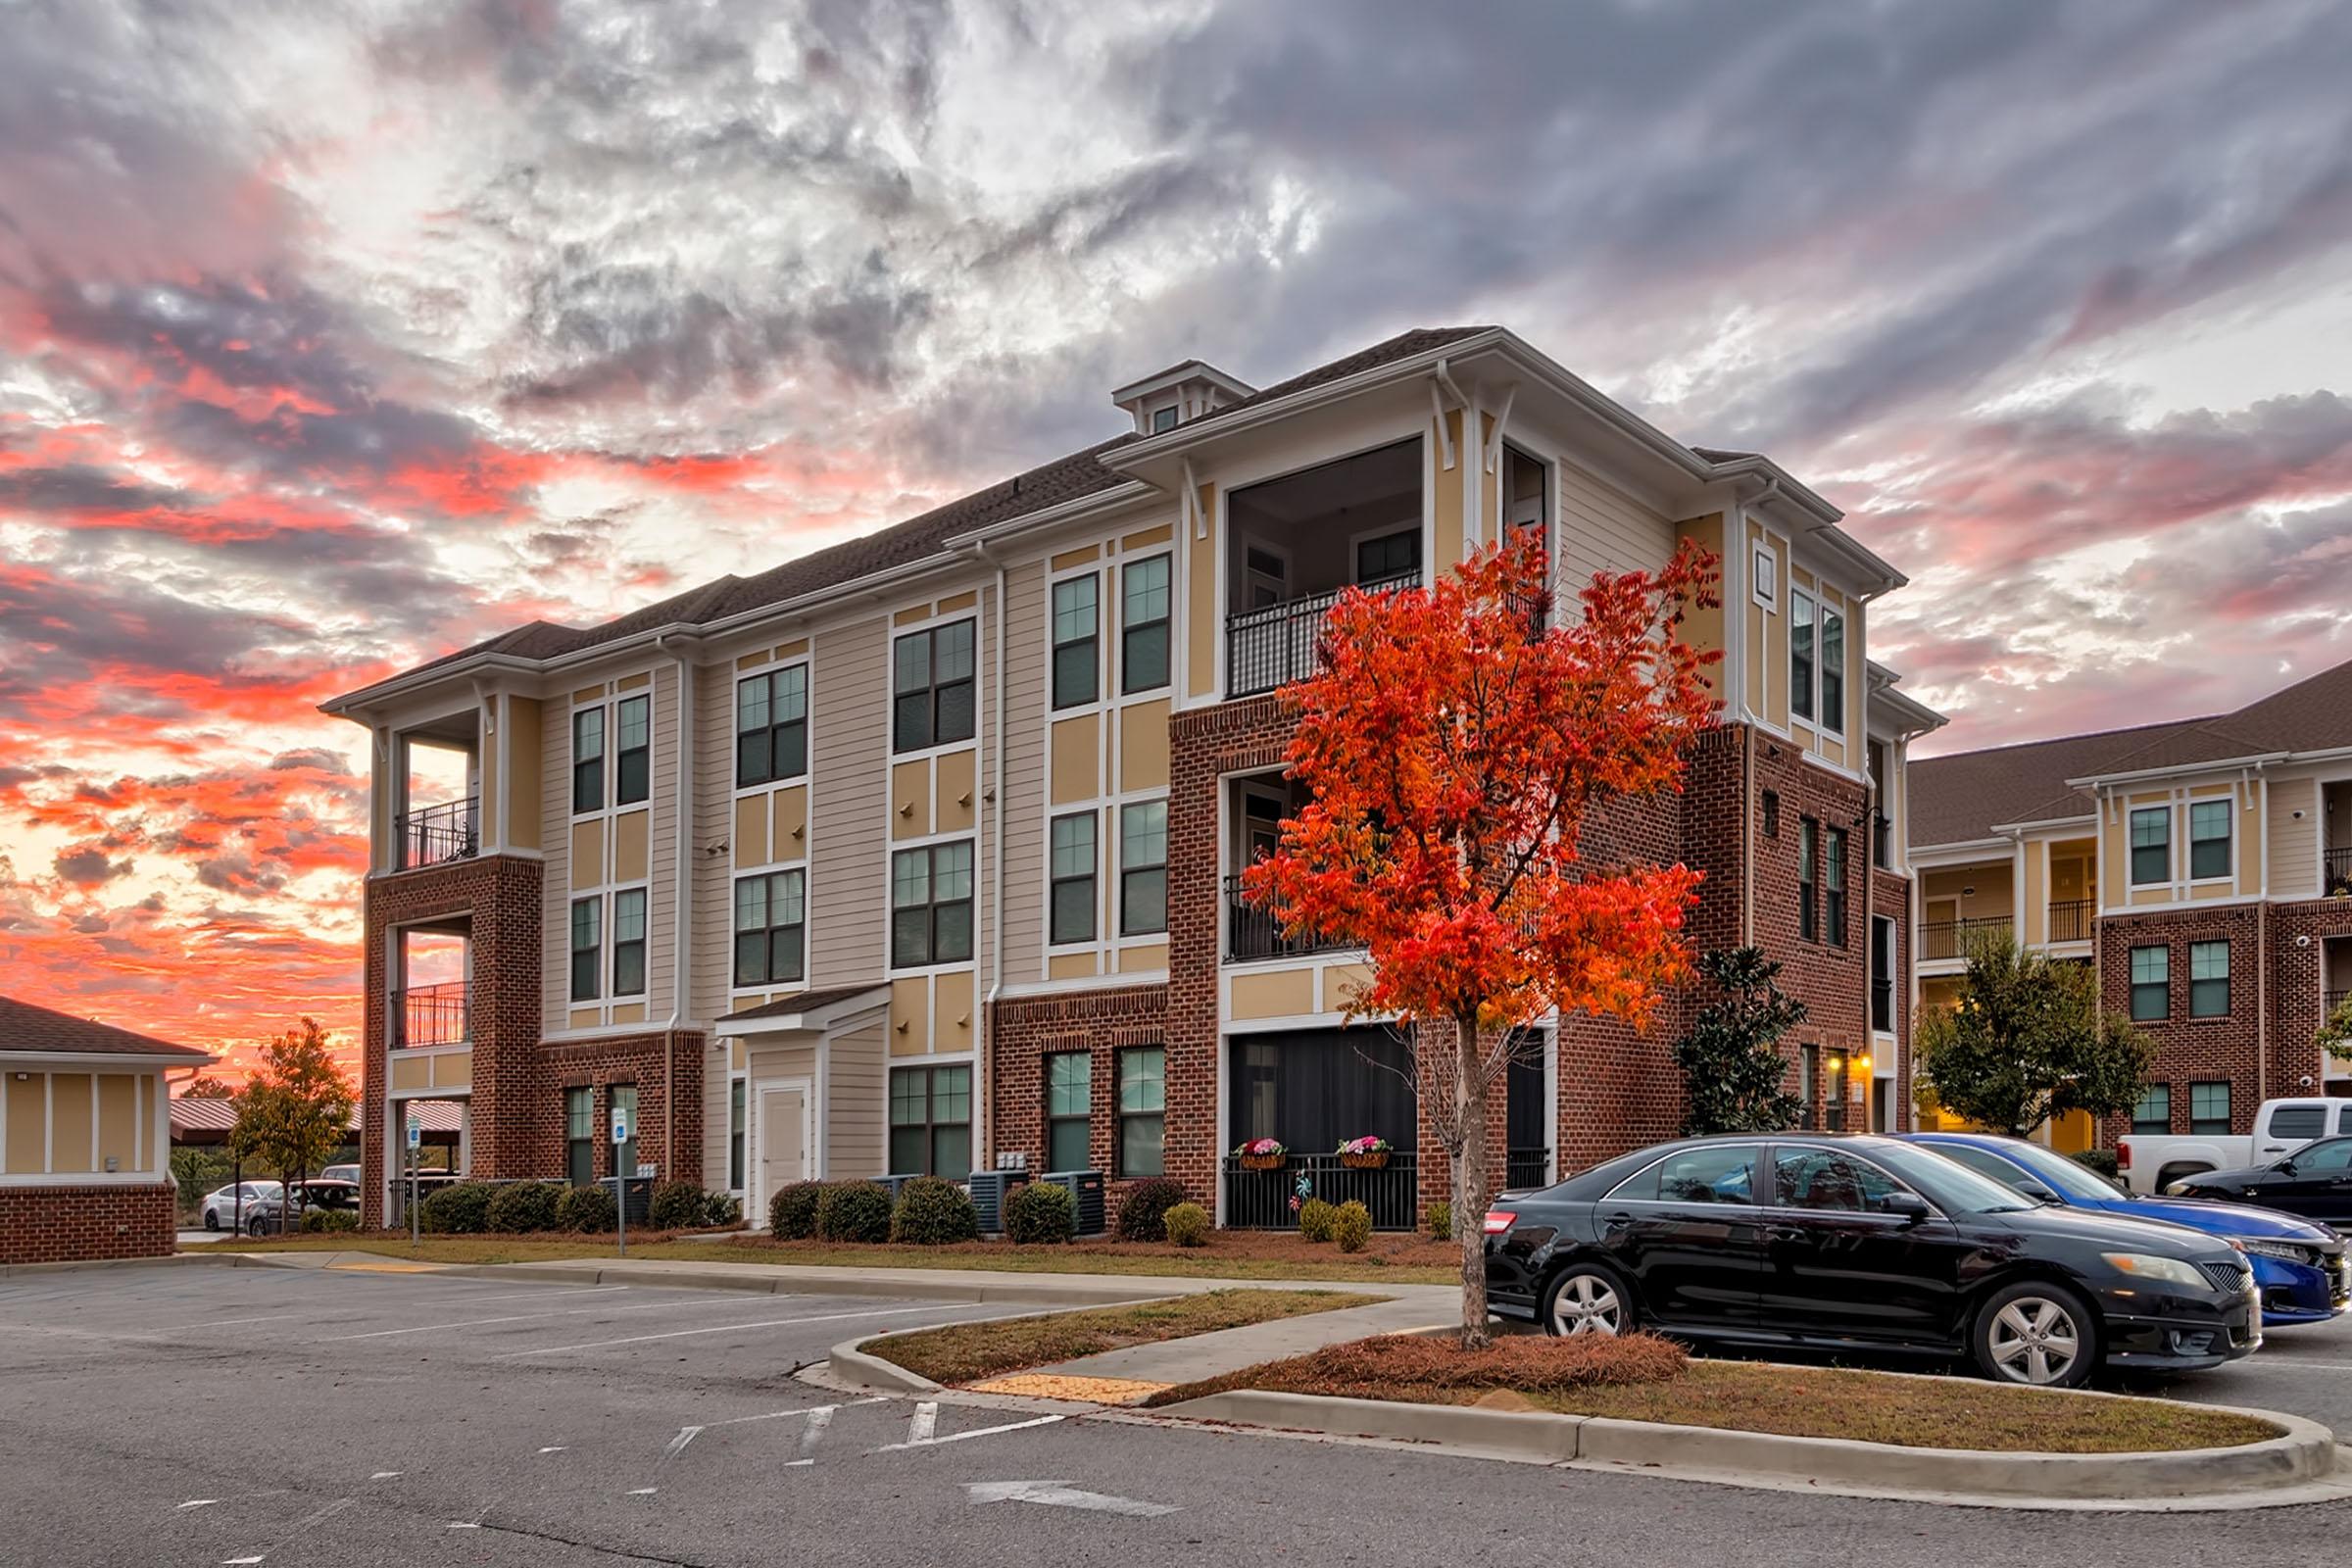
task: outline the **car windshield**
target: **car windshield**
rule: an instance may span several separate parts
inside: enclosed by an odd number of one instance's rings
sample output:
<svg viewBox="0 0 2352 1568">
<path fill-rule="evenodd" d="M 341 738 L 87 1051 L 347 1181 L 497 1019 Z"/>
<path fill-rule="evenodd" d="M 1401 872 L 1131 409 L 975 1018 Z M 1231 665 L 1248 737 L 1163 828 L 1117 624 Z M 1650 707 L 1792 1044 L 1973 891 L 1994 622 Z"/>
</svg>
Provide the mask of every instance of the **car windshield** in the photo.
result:
<svg viewBox="0 0 2352 1568">
<path fill-rule="evenodd" d="M 1989 1213 L 2026 1211 L 2037 1205 L 2016 1191 L 1975 1171 L 1924 1146 L 1873 1141 L 1866 1150 L 1857 1151 L 1913 1186 L 1947 1213 Z"/>
<path fill-rule="evenodd" d="M 2032 1144 L 2005 1142 L 1998 1147 L 2002 1156 L 2028 1168 L 2034 1179 L 2067 1198 L 2084 1201 L 2108 1201 L 2120 1197 L 2117 1189 L 2078 1162 L 2053 1151 Z"/>
</svg>

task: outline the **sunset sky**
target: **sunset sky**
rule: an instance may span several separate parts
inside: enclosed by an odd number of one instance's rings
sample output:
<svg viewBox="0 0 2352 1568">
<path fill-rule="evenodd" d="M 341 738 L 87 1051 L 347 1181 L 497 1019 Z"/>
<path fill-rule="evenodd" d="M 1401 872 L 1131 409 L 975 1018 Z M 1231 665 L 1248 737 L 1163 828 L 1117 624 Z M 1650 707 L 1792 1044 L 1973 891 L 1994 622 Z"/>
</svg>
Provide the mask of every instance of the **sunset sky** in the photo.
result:
<svg viewBox="0 0 2352 1568">
<path fill-rule="evenodd" d="M 1431 4 L 1426 0 L 1053 3 L 292 4 L 10 5 L 0 65 L 0 992 L 199 1045 L 246 1048 L 303 1012 L 355 1026 L 365 754 L 359 731 L 316 713 L 318 700 L 534 615 L 575 623 L 849 536 L 1121 429 L 1108 389 L 1189 354 L 1261 384 L 1414 324 L 1500 321 L 1689 442 L 1765 449 L 1850 511 L 1849 528 L 1913 578 L 1877 615 L 1872 652 L 1953 718 L 1944 749 L 2219 710 L 2352 654 L 2352 7 L 2336 3 Z"/>
</svg>

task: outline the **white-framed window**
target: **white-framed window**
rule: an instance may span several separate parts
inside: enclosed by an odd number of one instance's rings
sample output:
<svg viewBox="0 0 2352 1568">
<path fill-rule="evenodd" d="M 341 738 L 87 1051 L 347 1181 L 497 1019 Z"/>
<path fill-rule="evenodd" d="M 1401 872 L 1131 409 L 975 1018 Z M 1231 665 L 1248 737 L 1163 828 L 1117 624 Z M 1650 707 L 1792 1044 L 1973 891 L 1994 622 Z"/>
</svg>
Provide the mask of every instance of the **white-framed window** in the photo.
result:
<svg viewBox="0 0 2352 1568">
<path fill-rule="evenodd" d="M 804 776 L 807 772 L 808 665 L 801 662 L 756 673 L 738 681 L 736 728 L 736 788 L 743 789 Z"/>
<path fill-rule="evenodd" d="M 1099 695 L 1099 610 L 1100 578 L 1094 571 L 1054 582 L 1052 589 L 1052 707 L 1056 710 L 1095 703 Z"/>
<path fill-rule="evenodd" d="M 1167 686 L 1171 677 L 1172 558 L 1164 554 L 1126 562 L 1121 567 L 1120 684 L 1121 694 L 1134 694 Z"/>
<path fill-rule="evenodd" d="M 2189 873 L 2192 880 L 2227 879 L 2232 872 L 2231 834 L 2233 804 L 2231 799 L 2196 800 L 2189 805 Z"/>
<path fill-rule="evenodd" d="M 612 995 L 616 998 L 644 995 L 646 987 L 648 889 L 639 887 L 617 890 L 612 896 Z"/>
<path fill-rule="evenodd" d="M 2130 856 L 2130 881 L 2134 886 L 2166 883 L 2171 878 L 2170 834 L 2172 811 L 2169 807 L 2133 808 L 2129 815 Z"/>
<path fill-rule="evenodd" d="M 1796 717 L 1810 721 L 1816 716 L 1817 653 L 1816 649 L 1815 601 L 1801 590 L 1790 594 L 1790 636 L 1789 698 L 1791 713 Z"/>
<path fill-rule="evenodd" d="M 574 816 L 603 810 L 606 803 L 605 771 L 606 708 L 601 703 L 576 710 L 572 715 L 572 775 L 571 809 Z"/>
<path fill-rule="evenodd" d="M 1778 555 L 1768 542 L 1758 541 L 1751 552 L 1751 591 L 1755 604 L 1769 612 L 1776 610 L 1778 602 Z"/>
<path fill-rule="evenodd" d="M 645 802 L 650 796 L 652 699 L 649 693 L 620 698 L 616 705 L 615 805 L 626 806 Z"/>
<path fill-rule="evenodd" d="M 891 963 L 897 969 L 969 960 L 973 955 L 973 840 L 963 839 L 896 852 L 893 856 Z"/>
<path fill-rule="evenodd" d="M 805 975 L 806 872 L 800 868 L 739 876 L 735 884 L 733 985 L 738 989 L 799 982 Z"/>
<path fill-rule="evenodd" d="M 569 1000 L 574 1003 L 596 1002 L 601 999 L 603 896 L 599 894 L 572 900 L 569 912 Z"/>
<path fill-rule="evenodd" d="M 1824 604 L 1820 608 L 1820 641 L 1818 662 L 1820 668 L 1820 727 L 1827 733 L 1843 734 L 1845 726 L 1845 615 Z"/>
<path fill-rule="evenodd" d="M 1050 909 L 1049 942 L 1056 946 L 1093 942 L 1096 932 L 1098 853 L 1096 812 L 1090 810 L 1054 817 L 1051 822 Z"/>
<path fill-rule="evenodd" d="M 965 618 L 897 636 L 893 653 L 893 751 L 900 753 L 912 752 L 973 740 L 976 729 L 976 618 Z"/>
<path fill-rule="evenodd" d="M 1121 808 L 1120 905 L 1120 931 L 1123 936 L 1160 934 L 1167 929 L 1167 806 L 1165 800 L 1130 804 Z"/>
</svg>

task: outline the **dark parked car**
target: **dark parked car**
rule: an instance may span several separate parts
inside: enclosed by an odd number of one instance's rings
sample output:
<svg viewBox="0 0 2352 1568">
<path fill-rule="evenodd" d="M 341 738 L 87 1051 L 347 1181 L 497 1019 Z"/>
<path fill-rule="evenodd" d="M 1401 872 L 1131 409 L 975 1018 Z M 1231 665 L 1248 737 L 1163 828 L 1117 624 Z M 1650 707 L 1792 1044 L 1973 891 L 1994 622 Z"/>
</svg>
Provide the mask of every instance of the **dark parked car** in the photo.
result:
<svg viewBox="0 0 2352 1568">
<path fill-rule="evenodd" d="M 1932 1152 L 1889 1138 L 1785 1134 L 1684 1140 L 1626 1155 L 1539 1192 L 1503 1198 L 1486 1216 L 1488 1280 L 1495 1311 L 1538 1321 L 1551 1334 L 1619 1333 L 1642 1326 L 1693 1341 L 1969 1354 L 1988 1378 L 2027 1384 L 2079 1386 L 2101 1365 L 2185 1369 L 2207 1368 L 2249 1353 L 2261 1341 L 2249 1265 L 2230 1244 L 2172 1227 L 2043 1205 Z"/>
<path fill-rule="evenodd" d="M 2200 1173 L 2167 1184 L 2166 1196 L 2225 1199 L 2270 1208 L 2341 1229 L 2352 1229 L 2352 1137 L 2333 1137 L 2307 1143 L 2283 1157 L 2264 1165 Z"/>
<path fill-rule="evenodd" d="M 357 1212 L 360 1206 L 360 1189 L 356 1184 L 345 1181 L 316 1179 L 294 1184 L 294 1214 L 317 1210 Z M 280 1189 L 248 1205 L 246 1212 L 248 1233 L 257 1236 L 279 1232 L 300 1220 L 288 1218 L 288 1192 Z"/>
<path fill-rule="evenodd" d="M 1908 1138 L 2042 1202 L 2180 1225 L 2231 1241 L 2245 1252 L 2252 1267 L 2266 1328 L 2324 1322 L 2345 1312 L 2352 1299 L 2344 1241 L 2326 1225 L 2247 1204 L 2195 1198 L 2144 1198 L 2132 1196 L 2054 1150 L 2020 1139 L 1965 1133 L 1908 1134 Z"/>
</svg>

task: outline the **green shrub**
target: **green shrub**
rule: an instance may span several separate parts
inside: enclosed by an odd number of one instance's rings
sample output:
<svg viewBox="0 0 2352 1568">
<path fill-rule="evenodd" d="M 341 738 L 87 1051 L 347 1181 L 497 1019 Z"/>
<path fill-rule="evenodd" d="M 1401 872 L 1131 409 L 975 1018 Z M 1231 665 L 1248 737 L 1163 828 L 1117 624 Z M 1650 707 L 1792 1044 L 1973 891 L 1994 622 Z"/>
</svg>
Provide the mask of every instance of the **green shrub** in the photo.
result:
<svg viewBox="0 0 2352 1568">
<path fill-rule="evenodd" d="M 1165 1216 L 1169 1209 L 1186 1200 L 1187 1196 L 1181 1183 L 1162 1177 L 1140 1180 L 1128 1192 L 1118 1213 L 1115 1231 L 1120 1240 L 1136 1242 L 1158 1242 L 1166 1239 Z"/>
<path fill-rule="evenodd" d="M 649 1203 L 648 1216 L 653 1229 L 679 1230 L 698 1228 L 708 1223 L 710 1197 L 698 1184 L 681 1181 L 660 1183 L 653 1190 Z"/>
<path fill-rule="evenodd" d="M 438 1234 L 480 1234 L 488 1229 L 488 1212 L 495 1189 L 485 1182 L 463 1181 L 434 1192 L 422 1200 L 419 1215 L 420 1229 Z"/>
<path fill-rule="evenodd" d="M 815 1236 L 817 1211 L 824 1190 L 824 1183 L 804 1180 L 781 1187 L 772 1197 L 768 1216 L 769 1232 L 774 1239 L 786 1241 L 808 1240 Z"/>
<path fill-rule="evenodd" d="M 1452 1212 L 1449 1200 L 1438 1200 L 1426 1205 L 1423 1218 L 1425 1230 L 1434 1238 L 1449 1240 L 1453 1238 Z"/>
<path fill-rule="evenodd" d="M 503 1233 L 522 1233 L 552 1231 L 557 1228 L 559 1209 L 564 1189 L 555 1184 L 534 1182 L 518 1182 L 499 1188 L 491 1199 L 487 1212 L 488 1229 Z"/>
<path fill-rule="evenodd" d="M 1337 1206 L 1319 1198 L 1307 1198 L 1301 1204 L 1298 1212 L 1298 1229 L 1301 1239 L 1311 1243 L 1327 1243 L 1333 1239 L 1333 1225 L 1338 1211 Z"/>
<path fill-rule="evenodd" d="M 350 1209 L 311 1209 L 303 1216 L 302 1231 L 315 1233 L 355 1231 L 359 1224 L 359 1213 Z"/>
<path fill-rule="evenodd" d="M 1333 1238 L 1341 1251 L 1350 1253 L 1362 1251 L 1368 1244 L 1372 1233 L 1372 1223 L 1367 1206 L 1358 1200 L 1350 1200 L 1339 1206 L 1333 1224 Z"/>
<path fill-rule="evenodd" d="M 972 1200 L 958 1184 L 940 1178 L 926 1177 L 904 1184 L 890 1223 L 889 1240 L 894 1243 L 922 1246 L 939 1246 L 978 1240 L 978 1215 Z"/>
<path fill-rule="evenodd" d="M 2087 1168 L 2112 1181 L 2120 1178 L 2120 1163 L 2115 1151 L 2094 1149 L 2078 1152 L 2070 1156 Z"/>
<path fill-rule="evenodd" d="M 815 1235 L 825 1241 L 855 1243 L 886 1243 L 891 1237 L 893 1206 L 888 1189 L 875 1182 L 853 1181 L 826 1184 L 815 1212 Z"/>
<path fill-rule="evenodd" d="M 1207 1241 L 1211 1227 L 1209 1213 L 1199 1204 L 1188 1200 L 1170 1207 L 1164 1215 L 1164 1228 L 1167 1240 L 1180 1247 L 1190 1248 L 1201 1246 Z"/>
<path fill-rule="evenodd" d="M 714 1190 L 707 1194 L 703 1224 L 710 1227 L 729 1227 L 739 1225 L 743 1217 L 742 1200 L 733 1194 Z"/>
<path fill-rule="evenodd" d="M 558 1202 L 556 1220 L 558 1230 L 578 1233 L 605 1233 L 614 1231 L 618 1219 L 614 1197 L 609 1188 L 593 1185 L 565 1189 Z"/>
<path fill-rule="evenodd" d="M 1016 1244 L 1057 1244 L 1069 1242 L 1074 1237 L 1076 1217 L 1073 1198 L 1067 1188 L 1057 1183 L 1032 1181 L 1015 1189 L 1004 1202 L 1004 1219 L 1006 1238 Z"/>
</svg>

